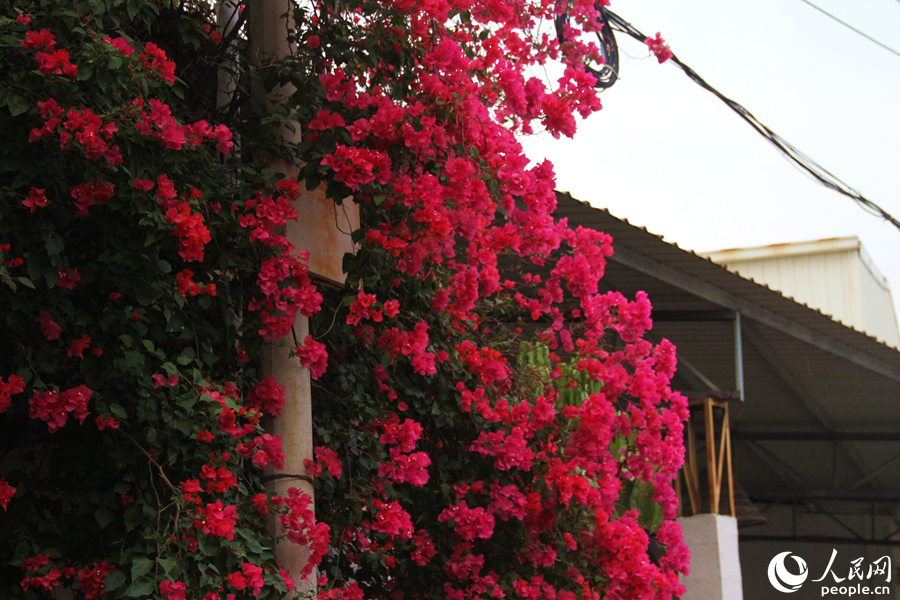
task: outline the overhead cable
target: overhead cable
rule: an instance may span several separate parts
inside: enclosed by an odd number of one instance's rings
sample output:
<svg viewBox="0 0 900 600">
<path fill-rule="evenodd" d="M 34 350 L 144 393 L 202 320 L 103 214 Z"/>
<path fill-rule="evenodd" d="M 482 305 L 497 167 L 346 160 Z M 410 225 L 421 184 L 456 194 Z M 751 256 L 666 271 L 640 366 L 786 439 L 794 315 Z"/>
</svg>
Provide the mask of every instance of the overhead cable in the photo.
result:
<svg viewBox="0 0 900 600">
<path fill-rule="evenodd" d="M 740 104 L 728 98 L 710 85 L 693 70 L 673 55 L 669 60 L 682 69 L 689 78 L 721 100 L 778 149 L 786 158 L 819 183 L 854 200 L 866 211 L 889 222 L 900 230 L 900 221 L 842 181 L 762 123 Z M 615 29 L 629 35 L 642 43 L 649 38 L 614 13 L 607 11 L 606 16 L 608 21 Z"/>
<path fill-rule="evenodd" d="M 831 14 L 807 0 L 800 0 L 819 11 L 834 20 L 862 36 L 887 50 L 900 57 L 900 52 L 898 52 L 852 26 L 835 16 Z"/>
</svg>

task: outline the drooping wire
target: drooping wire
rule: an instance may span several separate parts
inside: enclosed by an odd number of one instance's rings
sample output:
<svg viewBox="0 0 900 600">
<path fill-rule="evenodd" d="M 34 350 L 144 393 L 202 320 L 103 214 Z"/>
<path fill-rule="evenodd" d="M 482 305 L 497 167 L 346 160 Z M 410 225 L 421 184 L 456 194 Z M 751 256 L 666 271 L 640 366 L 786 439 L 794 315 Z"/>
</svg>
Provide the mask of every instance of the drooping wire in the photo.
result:
<svg viewBox="0 0 900 600">
<path fill-rule="evenodd" d="M 900 56 L 900 52 L 898 52 L 861 31 L 852 26 L 835 16 L 829 13 L 811 2 L 807 0 L 801 0 L 808 5 L 855 32 L 896 55 Z"/>
<path fill-rule="evenodd" d="M 725 96 L 709 84 L 694 71 L 673 55 L 670 60 L 684 71 L 686 75 L 696 83 L 716 96 L 780 151 L 792 163 L 822 185 L 852 199 L 866 211 L 889 222 L 900 230 L 900 222 L 882 208 L 859 193 L 759 121 L 743 106 Z M 647 39 L 645 35 L 611 11 L 606 11 L 607 22 L 620 32 L 625 33 L 642 43 Z"/>
<path fill-rule="evenodd" d="M 604 62 L 599 69 L 595 69 L 585 64 L 585 69 L 595 77 L 596 81 L 593 87 L 604 89 L 612 87 L 616 82 L 618 77 L 619 63 L 618 47 L 612 30 L 607 21 L 608 10 L 598 3 L 594 5 L 598 12 L 598 22 L 602 24 L 597 33 L 601 55 Z M 568 20 L 568 14 L 562 14 L 554 20 L 557 36 L 561 44 L 565 41 L 564 27 Z"/>
</svg>

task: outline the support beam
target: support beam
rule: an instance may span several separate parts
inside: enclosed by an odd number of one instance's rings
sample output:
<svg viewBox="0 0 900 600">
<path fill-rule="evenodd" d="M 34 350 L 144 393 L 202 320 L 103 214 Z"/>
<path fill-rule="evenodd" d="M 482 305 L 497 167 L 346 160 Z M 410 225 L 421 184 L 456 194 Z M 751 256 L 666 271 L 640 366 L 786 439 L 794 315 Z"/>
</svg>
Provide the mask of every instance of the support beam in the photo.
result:
<svg viewBox="0 0 900 600">
<path fill-rule="evenodd" d="M 731 432 L 733 440 L 750 441 L 787 441 L 806 442 L 813 441 L 838 442 L 851 441 L 874 442 L 895 442 L 900 441 L 900 432 L 895 431 L 887 432 L 848 432 L 826 431 L 735 431 Z"/>
<path fill-rule="evenodd" d="M 735 370 L 735 380 L 737 391 L 739 392 L 741 402 L 746 399 L 745 395 L 743 363 L 742 336 L 742 332 L 741 313 L 736 311 L 734 320 Z"/>
<path fill-rule="evenodd" d="M 661 310 L 653 309 L 651 315 L 653 322 L 713 322 L 732 321 L 735 317 L 735 312 L 728 310 Z"/>
<path fill-rule="evenodd" d="M 763 336 L 751 325 L 747 324 L 744 328 L 744 335 L 747 340 L 779 378 L 786 384 L 797 397 L 806 410 L 827 430 L 836 431 L 836 425 L 824 411 L 814 396 L 784 364 L 778 357 L 773 356 Z M 842 445 L 843 450 L 847 458 L 861 474 L 865 474 L 868 470 L 861 456 L 854 448 Z"/>
<path fill-rule="evenodd" d="M 803 406 L 825 429 L 834 430 L 835 426 L 833 421 L 823 410 L 812 394 L 784 364 L 778 357 L 774 355 L 763 337 L 751 324 L 745 324 L 743 331 L 744 338 L 774 372 L 779 379 L 791 390 Z"/>
<path fill-rule="evenodd" d="M 862 541 L 856 538 L 846 538 L 827 536 L 806 535 L 802 536 L 752 535 L 739 533 L 739 542 L 746 542 L 760 541 L 769 542 L 794 542 L 817 543 L 829 546 L 841 544 L 850 544 L 855 546 L 866 545 L 877 546 L 900 547 L 900 541 L 892 541 L 875 539 Z"/>
<path fill-rule="evenodd" d="M 756 442 L 750 442 L 747 446 L 761 461 L 767 465 L 790 491 L 784 493 L 786 498 L 792 497 L 793 491 L 810 487 L 804 475 L 789 465 L 769 450 Z"/>
<path fill-rule="evenodd" d="M 821 501 L 870 502 L 888 502 L 893 503 L 900 502 L 900 490 L 894 491 L 862 490 L 807 490 L 803 491 L 797 490 L 773 489 L 746 489 L 746 493 L 752 502 L 760 502 Z"/>
<path fill-rule="evenodd" d="M 824 351 L 849 361 L 859 366 L 900 383 L 900 367 L 883 362 L 859 350 L 846 345 L 823 334 L 751 302 L 744 298 L 715 286 L 618 244 L 614 254 L 609 260 L 651 276 L 719 306 L 740 312 L 747 318 L 777 330 Z"/>
<path fill-rule="evenodd" d="M 702 372 L 686 359 L 682 355 L 678 355 L 677 360 L 677 369 L 676 373 L 680 376 L 695 390 L 721 391 L 719 387 L 705 376 Z"/>
<path fill-rule="evenodd" d="M 886 461 L 852 484 L 848 489 L 851 491 L 856 489 L 871 479 L 876 478 L 878 475 L 889 467 L 900 461 L 900 454 L 898 454 Z"/>
</svg>

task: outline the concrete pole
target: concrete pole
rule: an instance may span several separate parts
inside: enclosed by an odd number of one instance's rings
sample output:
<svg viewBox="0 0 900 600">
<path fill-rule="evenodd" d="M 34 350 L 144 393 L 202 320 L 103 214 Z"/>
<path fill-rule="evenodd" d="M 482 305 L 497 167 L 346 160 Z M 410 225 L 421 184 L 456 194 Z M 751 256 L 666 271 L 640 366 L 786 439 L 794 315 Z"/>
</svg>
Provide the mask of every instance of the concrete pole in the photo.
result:
<svg viewBox="0 0 900 600">
<path fill-rule="evenodd" d="M 304 459 L 313 459 L 311 396 L 309 371 L 301 366 L 297 357 L 291 357 L 289 349 L 271 345 L 262 357 L 262 375 L 274 377 L 277 382 L 285 387 L 285 401 L 281 417 L 272 420 L 269 430 L 272 434 L 280 436 L 284 444 L 285 460 L 283 471 L 271 471 L 269 478 L 269 491 L 286 496 L 289 488 L 294 487 L 314 498 L 314 487 L 304 464 Z M 252 50 L 252 60 L 258 63 L 266 56 L 286 57 L 291 51 L 286 36 L 290 22 L 283 17 L 291 12 L 290 0 L 261 0 L 247 3 L 249 36 Z M 300 572 L 308 563 L 309 549 L 289 542 L 285 539 L 276 546 L 274 554 L 298 585 L 294 596 L 315 596 L 317 578 L 315 574 L 305 581 L 301 579 Z M 299 315 L 293 331 L 295 339 L 302 342 L 308 333 L 308 319 Z M 290 176 L 296 176 L 297 168 L 279 159 L 272 159 L 270 166 Z M 287 142 L 298 142 L 301 135 L 299 125 L 295 133 L 283 128 L 274 132 Z M 292 232 L 289 228 L 286 234 L 291 243 L 299 245 Z M 294 90 L 282 88 L 276 95 L 288 95 Z M 294 346 L 294 336 L 286 340 L 288 346 Z M 268 104 L 272 98 L 261 98 L 260 102 Z"/>
</svg>

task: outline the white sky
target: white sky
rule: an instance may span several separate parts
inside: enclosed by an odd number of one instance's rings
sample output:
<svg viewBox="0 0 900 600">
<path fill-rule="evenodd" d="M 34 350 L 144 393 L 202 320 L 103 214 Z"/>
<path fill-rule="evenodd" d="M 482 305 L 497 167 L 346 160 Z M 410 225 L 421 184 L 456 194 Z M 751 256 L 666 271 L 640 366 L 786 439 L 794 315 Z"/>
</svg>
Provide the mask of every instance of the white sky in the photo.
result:
<svg viewBox="0 0 900 600">
<path fill-rule="evenodd" d="M 699 251 L 857 235 L 876 265 L 892 284 L 896 308 L 900 306 L 900 230 L 865 211 L 849 198 L 820 186 L 792 166 L 777 150 L 720 100 L 694 83 L 674 64 L 659 65 L 645 46 L 618 32 L 620 55 L 620 81 L 600 96 L 605 108 L 580 124 L 575 139 L 554 140 L 546 134 L 522 140 L 527 153 L 532 160 L 551 159 L 557 174 L 557 187 L 686 248 Z M 610 8 L 649 37 L 660 31 L 675 54 L 717 90 L 746 107 L 760 121 L 853 188 L 900 220 L 900 58 L 834 21 L 800 0 L 614 0 Z M 900 0 L 811 0 L 819 6 L 900 53 Z"/>
</svg>

